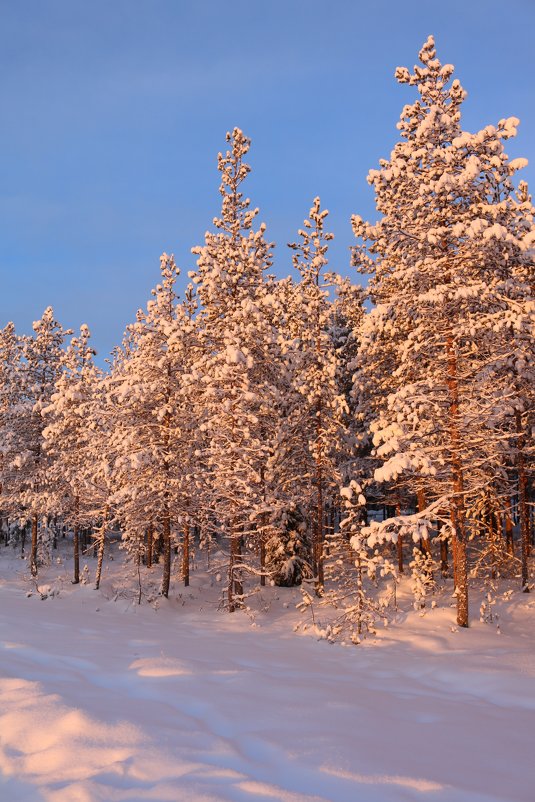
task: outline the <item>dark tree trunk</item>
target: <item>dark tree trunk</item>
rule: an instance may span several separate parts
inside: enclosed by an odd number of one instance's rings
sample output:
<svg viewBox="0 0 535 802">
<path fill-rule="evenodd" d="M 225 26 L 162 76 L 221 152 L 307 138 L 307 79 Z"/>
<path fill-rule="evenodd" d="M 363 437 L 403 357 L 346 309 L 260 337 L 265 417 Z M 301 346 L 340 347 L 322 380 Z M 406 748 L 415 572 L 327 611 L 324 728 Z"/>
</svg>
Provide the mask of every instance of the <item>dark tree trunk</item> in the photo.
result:
<svg viewBox="0 0 535 802">
<path fill-rule="evenodd" d="M 260 545 L 260 568 L 261 572 L 260 579 L 260 584 L 263 588 L 266 583 L 265 569 L 266 559 L 266 551 L 264 539 L 262 534 Z"/>
<path fill-rule="evenodd" d="M 34 513 L 31 523 L 31 542 L 30 565 L 31 575 L 36 578 L 38 571 L 37 560 L 38 538 L 38 516 Z"/>
<path fill-rule="evenodd" d="M 78 584 L 80 577 L 79 571 L 80 567 L 80 559 L 79 528 L 76 522 L 74 526 L 73 537 L 73 546 L 74 568 L 72 584 Z"/>
<path fill-rule="evenodd" d="M 523 451 L 524 445 L 524 441 L 521 414 L 517 409 L 516 414 L 517 448 L 517 464 L 519 495 L 519 511 L 521 542 L 521 580 L 523 592 L 529 592 L 529 577 L 528 568 L 530 544 L 529 522 L 528 518 L 529 514 L 527 502 L 527 478 L 525 466 L 525 460 Z"/>
<path fill-rule="evenodd" d="M 262 514 L 259 537 L 260 567 L 261 574 L 260 575 L 260 584 L 263 588 L 266 584 L 266 577 L 265 573 L 266 565 L 266 536 L 268 521 L 268 515 Z"/>
<path fill-rule="evenodd" d="M 513 530 L 512 509 L 511 498 L 508 493 L 506 498 L 505 527 L 506 548 L 511 557 L 514 557 L 514 547 Z"/>
<path fill-rule="evenodd" d="M 168 507 L 166 506 L 163 519 L 163 567 L 162 590 L 162 595 L 168 598 L 170 584 L 171 562 L 171 533 L 170 516 Z"/>
<path fill-rule="evenodd" d="M 448 544 L 446 540 L 442 539 L 440 541 L 440 555 L 441 569 L 441 573 L 443 577 L 447 577 L 449 573 L 448 552 Z"/>
<path fill-rule="evenodd" d="M 190 583 L 190 537 L 189 526 L 186 522 L 183 529 L 183 540 L 182 563 L 182 574 L 184 586 L 188 587 Z"/>
<path fill-rule="evenodd" d="M 237 608 L 242 606 L 243 587 L 239 566 L 242 550 L 241 545 L 242 537 L 241 532 L 236 531 L 237 528 L 233 520 L 231 527 L 230 538 L 230 551 L 228 581 L 228 606 L 229 612 L 234 612 Z"/>
<path fill-rule="evenodd" d="M 109 508 L 106 506 L 104 513 L 99 535 L 98 546 L 97 567 L 96 574 L 95 587 L 98 591 L 100 585 L 103 563 L 105 548 L 107 521 L 109 513 Z"/>
<path fill-rule="evenodd" d="M 404 574 L 404 566 L 403 543 L 403 536 L 398 533 L 396 549 L 397 550 L 398 570 L 400 574 Z M 398 518 L 401 514 L 401 508 L 399 502 L 395 509 L 395 513 Z"/>
<path fill-rule="evenodd" d="M 151 523 L 148 528 L 147 533 L 147 543 L 146 562 L 146 566 L 151 569 L 153 562 L 153 528 L 153 524 Z"/>
<path fill-rule="evenodd" d="M 451 468 L 453 497 L 451 501 L 452 541 L 453 550 L 455 590 L 457 598 L 457 624 L 462 627 L 468 627 L 469 621 L 467 552 L 464 499 L 464 479 L 461 458 L 461 439 L 459 427 L 460 412 L 459 407 L 458 375 L 457 360 L 452 335 L 448 334 L 446 341 L 449 405 L 450 464 Z"/>
<path fill-rule="evenodd" d="M 80 580 L 80 540 L 79 517 L 79 498 L 75 497 L 75 514 L 73 536 L 73 577 L 72 584 L 78 584 Z"/>
</svg>

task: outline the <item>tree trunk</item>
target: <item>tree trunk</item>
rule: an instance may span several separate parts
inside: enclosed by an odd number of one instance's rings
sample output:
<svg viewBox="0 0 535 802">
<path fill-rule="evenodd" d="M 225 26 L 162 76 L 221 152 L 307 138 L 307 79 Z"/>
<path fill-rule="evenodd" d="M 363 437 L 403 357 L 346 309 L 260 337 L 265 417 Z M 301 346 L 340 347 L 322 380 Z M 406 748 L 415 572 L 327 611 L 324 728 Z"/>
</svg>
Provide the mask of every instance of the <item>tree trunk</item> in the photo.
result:
<svg viewBox="0 0 535 802">
<path fill-rule="evenodd" d="M 512 508 L 511 498 L 509 494 L 507 494 L 505 502 L 506 506 L 505 517 L 505 527 L 506 547 L 507 551 L 511 557 L 514 557 L 514 546 L 513 531 Z"/>
<path fill-rule="evenodd" d="M 236 525 L 233 519 L 231 527 L 230 538 L 229 572 L 228 575 L 228 606 L 229 612 L 234 612 L 237 608 L 242 606 L 243 586 L 238 568 L 236 567 L 240 560 L 241 556 L 241 543 L 242 535 L 236 531 Z M 236 596 L 240 597 L 237 602 Z"/>
<path fill-rule="evenodd" d="M 491 558 L 491 579 L 496 579 L 498 571 L 498 548 L 497 539 L 498 535 L 496 521 L 494 513 L 493 499 L 489 490 L 486 495 L 486 522 Z"/>
<path fill-rule="evenodd" d="M 260 584 L 263 588 L 266 583 L 265 569 L 266 559 L 266 552 L 264 536 L 262 532 L 260 543 L 260 568 L 261 572 L 260 579 Z"/>
<path fill-rule="evenodd" d="M 79 558 L 80 554 L 79 533 L 79 528 L 77 523 L 75 523 L 73 533 L 73 559 L 74 563 L 73 572 L 73 577 L 72 584 L 78 584 L 80 577 L 80 562 Z"/>
<path fill-rule="evenodd" d="M 168 507 L 166 506 L 163 519 L 163 567 L 162 590 L 162 595 L 168 599 L 170 583 L 171 561 L 171 536 L 170 516 Z"/>
<path fill-rule="evenodd" d="M 73 577 L 72 584 L 78 584 L 80 580 L 80 552 L 79 523 L 78 519 L 79 515 L 79 498 L 75 497 L 75 516 L 73 536 L 73 560 L 74 564 L 73 573 Z"/>
<path fill-rule="evenodd" d="M 148 528 L 147 533 L 147 542 L 146 565 L 149 568 L 151 568 L 153 563 L 153 524 L 151 523 Z"/>
<path fill-rule="evenodd" d="M 169 491 L 167 488 L 164 495 L 163 536 L 163 560 L 162 595 L 168 598 L 170 584 L 171 562 L 171 526 L 169 504 Z M 170 412 L 166 411 L 164 419 L 164 429 L 163 436 L 165 455 L 170 454 L 170 427 L 171 419 Z M 163 465 L 166 477 L 166 487 L 169 488 L 170 468 L 169 462 L 167 456 L 164 457 Z M 170 367 L 168 364 L 167 369 L 167 375 L 168 381 L 165 396 L 166 405 L 170 403 L 170 392 L 169 388 L 170 374 Z"/>
<path fill-rule="evenodd" d="M 188 587 L 190 582 L 190 536 L 188 523 L 185 523 L 183 530 L 183 541 L 182 564 L 182 576 L 185 587 Z"/>
<path fill-rule="evenodd" d="M 142 595 L 141 567 L 141 555 L 138 549 L 136 562 L 137 566 L 138 590 L 138 605 L 141 605 Z"/>
<path fill-rule="evenodd" d="M 313 548 L 314 568 L 316 579 L 316 595 L 321 596 L 323 592 L 324 584 L 324 527 L 322 473 L 321 464 L 318 460 L 317 466 L 316 481 L 317 495 L 316 518 L 314 530 L 314 541 Z"/>
<path fill-rule="evenodd" d="M 403 545 L 403 536 L 398 532 L 397 542 L 396 547 L 397 552 L 398 568 L 399 573 L 402 574 L 404 573 Z M 399 503 L 396 503 L 395 513 L 397 517 L 401 517 L 401 508 Z"/>
<path fill-rule="evenodd" d="M 315 457 L 316 510 L 316 519 L 314 523 L 313 538 L 313 562 L 314 572 L 316 579 L 315 591 L 317 596 L 323 595 L 324 581 L 324 516 L 323 483 L 322 456 L 318 450 Z M 317 447 L 319 449 L 322 438 L 322 425 L 323 418 L 322 399 L 318 398 L 316 406 L 316 435 Z M 316 345 L 316 350 L 320 353 L 321 348 L 319 336 Z"/>
<path fill-rule="evenodd" d="M 266 564 L 266 535 L 269 518 L 267 514 L 262 514 L 259 537 L 260 561 L 260 584 L 263 588 L 266 584 L 266 576 L 265 572 Z M 263 469 L 262 471 L 262 480 L 263 478 Z"/>
<path fill-rule="evenodd" d="M 523 592 L 529 592 L 529 577 L 528 568 L 530 540 L 527 499 L 527 479 L 523 449 L 524 447 L 524 440 L 521 416 L 521 413 L 517 410 L 515 414 L 516 420 L 517 444 L 517 464 L 519 495 L 519 511 L 521 542 L 521 582 Z"/>
<path fill-rule="evenodd" d="M 452 335 L 448 334 L 446 340 L 447 370 L 447 382 L 449 398 L 449 416 L 450 462 L 453 494 L 451 502 L 452 539 L 453 553 L 455 590 L 457 598 L 457 624 L 462 627 L 469 627 L 468 580 L 464 496 L 464 479 L 461 458 L 461 440 L 459 428 L 459 406 L 457 361 Z"/>
<path fill-rule="evenodd" d="M 440 549 L 441 573 L 443 577 L 447 577 L 449 572 L 448 555 L 448 544 L 446 540 L 442 539 L 440 541 Z"/>
<path fill-rule="evenodd" d="M 31 522 L 31 543 L 30 564 L 31 576 L 36 577 L 38 572 L 37 561 L 38 535 L 38 518 L 37 514 L 34 514 Z"/>
<path fill-rule="evenodd" d="M 417 499 L 418 511 L 421 512 L 426 508 L 426 502 L 425 493 L 424 489 L 420 487 L 417 491 Z M 431 545 L 429 537 L 422 540 L 421 545 L 422 551 L 427 555 L 431 556 Z"/>
<path fill-rule="evenodd" d="M 105 546 L 105 538 L 107 525 L 107 521 L 109 513 L 109 507 L 106 506 L 103 517 L 100 534 L 99 536 L 98 547 L 97 567 L 96 574 L 95 587 L 98 591 L 100 584 L 102 571 Z"/>
</svg>

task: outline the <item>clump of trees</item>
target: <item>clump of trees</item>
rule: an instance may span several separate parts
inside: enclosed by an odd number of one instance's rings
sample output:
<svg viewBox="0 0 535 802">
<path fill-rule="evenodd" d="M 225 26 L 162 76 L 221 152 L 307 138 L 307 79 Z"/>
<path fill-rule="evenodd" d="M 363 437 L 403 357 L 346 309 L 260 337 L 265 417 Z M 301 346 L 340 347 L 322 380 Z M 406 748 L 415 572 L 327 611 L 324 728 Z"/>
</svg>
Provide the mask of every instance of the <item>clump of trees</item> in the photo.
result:
<svg viewBox="0 0 535 802">
<path fill-rule="evenodd" d="M 472 135 L 461 128 L 461 108 L 465 94 L 450 65 L 441 65 L 431 36 L 420 51 L 420 65 L 395 71 L 398 82 L 415 88 L 416 100 L 402 109 L 399 142 L 368 179 L 375 192 L 378 220 L 371 224 L 354 215 L 353 265 L 369 276 L 367 292 L 328 269 L 328 214 L 316 197 L 292 248 L 295 276 L 280 281 L 270 274 L 274 247 L 244 191 L 250 140 L 237 128 L 227 135 L 228 150 L 219 156 L 221 210 L 203 244 L 193 249 L 198 261 L 183 300 L 175 291 L 179 271 L 172 256 L 162 255 L 159 281 L 145 310 L 140 310 L 104 373 L 95 366 L 88 327 L 71 339 L 48 308 L 30 336 L 18 335 L 10 322 L 0 333 L 0 507 L 4 542 L 29 543 L 30 572 L 35 576 L 63 526 L 73 533 L 74 583 L 80 582 L 80 538 L 90 531 L 102 571 L 107 527 L 117 526 L 132 561 L 161 568 L 161 594 L 168 596 L 176 560 L 182 582 L 189 585 L 192 549 L 215 546 L 226 555 L 224 605 L 230 612 L 244 606 L 247 594 L 256 584 L 303 585 L 303 607 L 328 604 L 337 611 L 325 634 L 358 640 L 386 613 L 401 574 L 410 571 L 416 606 L 424 606 L 439 577 L 454 583 L 458 625 L 468 627 L 470 582 L 519 575 L 519 588 L 529 591 L 532 540 L 534 336 L 534 211 L 526 184 L 512 179 L 525 160 L 508 158 L 503 142 L 514 135 L 519 121 L 511 117 Z"/>
</svg>

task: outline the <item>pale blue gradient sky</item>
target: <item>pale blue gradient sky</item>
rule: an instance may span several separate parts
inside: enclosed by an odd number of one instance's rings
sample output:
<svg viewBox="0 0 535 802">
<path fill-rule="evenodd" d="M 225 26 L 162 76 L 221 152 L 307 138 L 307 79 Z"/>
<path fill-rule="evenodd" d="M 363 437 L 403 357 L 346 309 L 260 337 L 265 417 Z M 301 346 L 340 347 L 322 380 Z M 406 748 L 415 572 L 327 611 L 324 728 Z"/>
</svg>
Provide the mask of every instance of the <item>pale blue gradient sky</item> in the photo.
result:
<svg viewBox="0 0 535 802">
<path fill-rule="evenodd" d="M 395 126 L 404 103 L 413 101 L 413 90 L 398 85 L 392 76 L 397 65 L 412 66 L 428 33 L 434 33 L 440 60 L 455 64 L 457 76 L 470 95 L 464 106 L 463 126 L 470 131 L 512 114 L 522 119 L 518 139 L 507 144 L 509 154 L 534 160 L 535 122 L 533 40 L 535 32 L 535 0 L 452 0 L 448 3 L 332 0 L 328 2 L 289 0 L 188 0 L 0 0 L 0 326 L 12 319 L 22 333 L 50 304 L 66 327 L 88 323 L 102 359 L 112 349 L 157 280 L 160 252 L 174 252 L 184 275 L 195 265 L 189 249 L 200 242 L 219 206 L 216 154 L 225 147 L 224 133 L 237 124 L 253 139 L 248 193 L 267 224 L 268 237 L 276 242 L 276 273 L 291 273 L 291 255 L 287 247 L 317 193 L 331 213 L 330 223 L 336 237 L 331 250 L 331 268 L 349 274 L 350 214 L 374 217 L 373 194 L 365 179 L 380 157 L 387 157 L 397 137 Z M 534 163 L 522 173 L 533 186 Z"/>
</svg>

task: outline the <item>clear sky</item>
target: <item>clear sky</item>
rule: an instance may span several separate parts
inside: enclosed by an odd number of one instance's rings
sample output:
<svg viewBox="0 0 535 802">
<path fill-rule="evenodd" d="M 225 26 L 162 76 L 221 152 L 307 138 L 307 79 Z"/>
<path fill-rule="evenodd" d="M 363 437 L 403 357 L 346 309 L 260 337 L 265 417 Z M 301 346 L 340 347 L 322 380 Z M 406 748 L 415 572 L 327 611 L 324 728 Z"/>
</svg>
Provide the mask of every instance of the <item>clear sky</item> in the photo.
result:
<svg viewBox="0 0 535 802">
<path fill-rule="evenodd" d="M 239 125 L 252 140 L 248 193 L 266 223 L 268 237 L 276 242 L 276 273 L 291 273 L 291 253 L 285 243 L 293 241 L 314 196 L 320 195 L 336 237 L 331 249 L 331 267 L 349 275 L 350 214 L 374 218 L 373 192 L 366 182 L 367 171 L 388 155 L 397 137 L 395 125 L 404 104 L 414 99 L 414 90 L 394 82 L 395 66 L 412 66 L 429 32 L 435 34 L 439 59 L 456 65 L 456 74 L 469 94 L 464 106 L 463 127 L 471 131 L 513 114 L 522 120 L 517 139 L 507 144 L 510 157 L 526 156 L 531 164 L 521 175 L 535 186 L 535 115 L 534 68 L 535 0 L 451 0 L 447 3 L 388 0 L 85 0 L 0 0 L 0 326 L 13 319 L 19 331 L 31 331 L 31 322 L 50 304 L 65 327 L 88 323 L 102 358 L 113 348 L 158 279 L 159 253 L 173 251 L 184 275 L 195 266 L 190 247 L 200 243 L 219 207 L 217 152 L 225 148 L 225 132 Z"/>
</svg>

